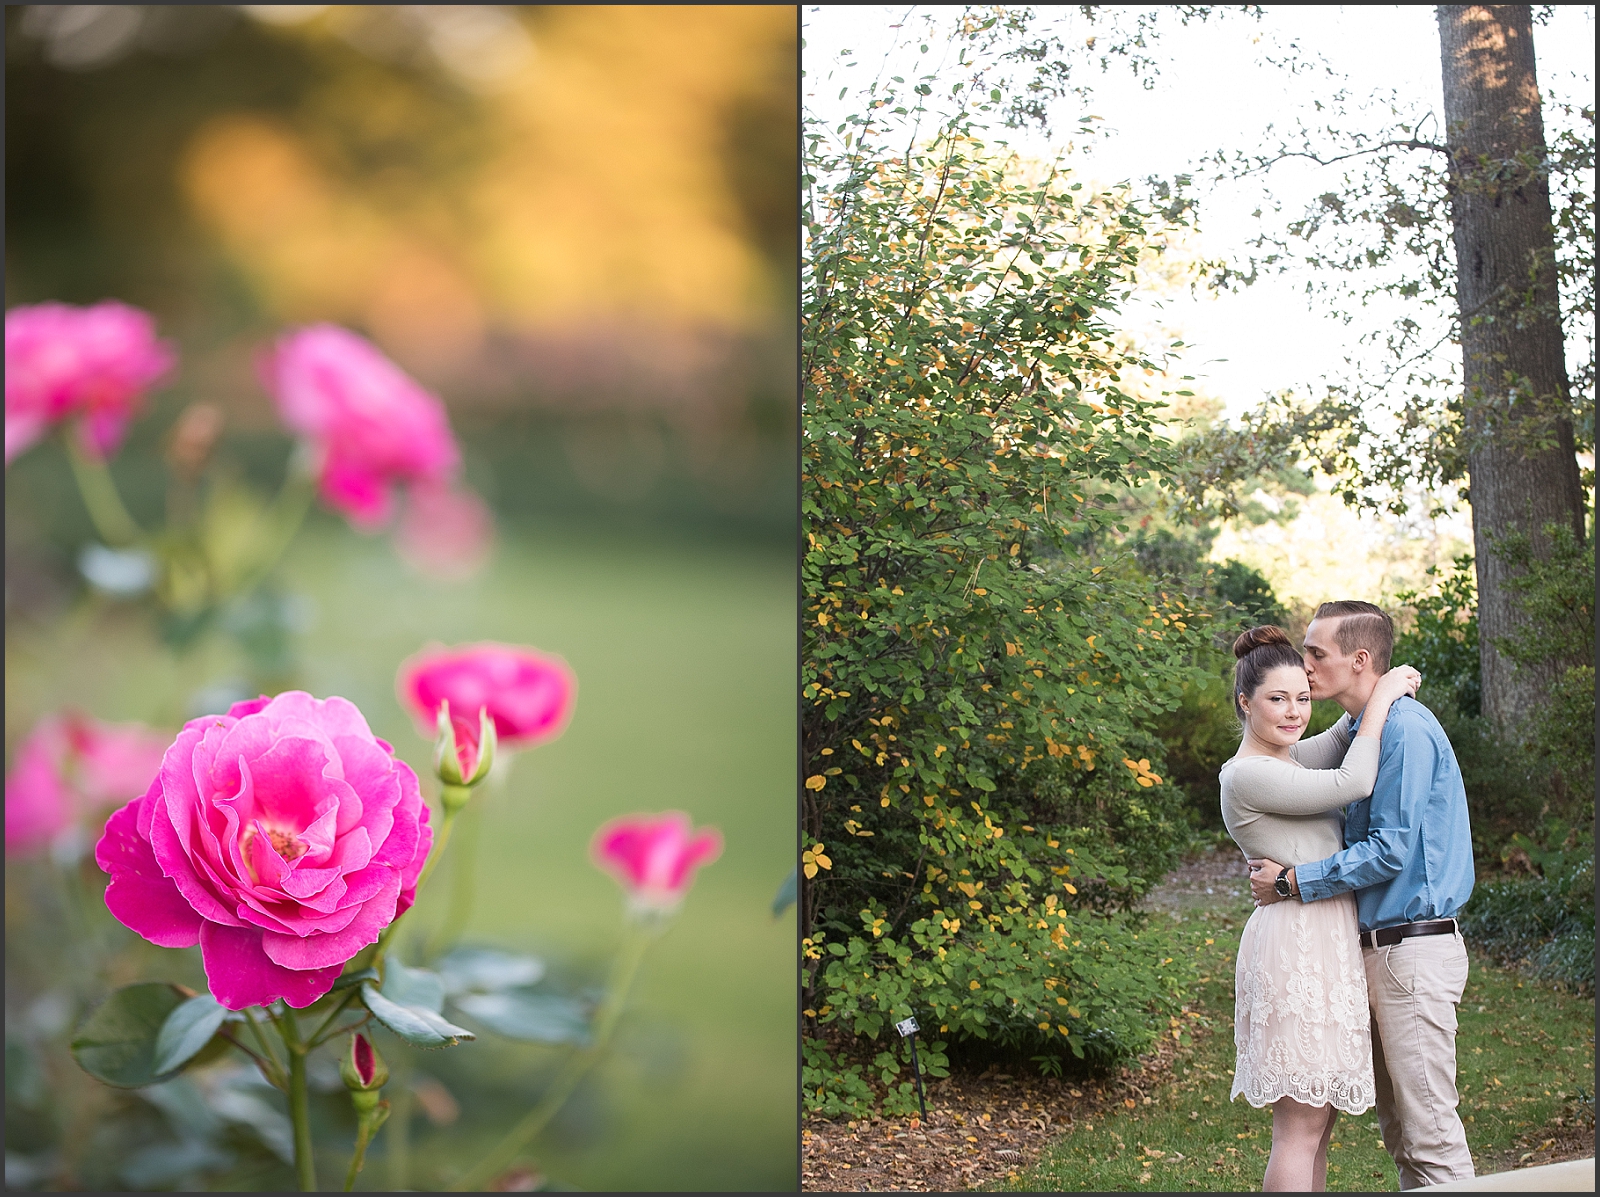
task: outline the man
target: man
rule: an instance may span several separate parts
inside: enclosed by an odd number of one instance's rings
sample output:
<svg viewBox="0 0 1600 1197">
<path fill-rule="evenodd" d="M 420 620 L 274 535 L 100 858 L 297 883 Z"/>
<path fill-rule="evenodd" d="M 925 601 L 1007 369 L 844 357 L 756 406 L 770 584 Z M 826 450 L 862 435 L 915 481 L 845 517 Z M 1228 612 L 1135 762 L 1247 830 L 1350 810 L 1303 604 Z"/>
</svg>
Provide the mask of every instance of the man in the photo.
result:
<svg viewBox="0 0 1600 1197">
<path fill-rule="evenodd" d="M 1402 1190 L 1471 1178 L 1475 1172 L 1457 1107 L 1455 1042 L 1457 1014 L 1469 967 L 1456 916 L 1473 890 L 1474 870 L 1464 787 L 1455 755 L 1436 717 L 1418 701 L 1404 697 L 1394 702 L 1382 733 L 1379 771 L 1373 794 L 1346 809 L 1345 849 L 1325 859 L 1287 869 L 1270 860 L 1250 859 L 1252 892 L 1258 905 L 1290 898 L 1306 902 L 1355 891 L 1370 1009 L 1377 1112 L 1385 1146 L 1396 1162 Z M 1338 701 L 1355 726 L 1380 676 L 1388 670 L 1393 644 L 1393 621 L 1376 606 L 1358 600 L 1323 603 L 1304 635 L 1303 656 L 1312 698 Z"/>
</svg>

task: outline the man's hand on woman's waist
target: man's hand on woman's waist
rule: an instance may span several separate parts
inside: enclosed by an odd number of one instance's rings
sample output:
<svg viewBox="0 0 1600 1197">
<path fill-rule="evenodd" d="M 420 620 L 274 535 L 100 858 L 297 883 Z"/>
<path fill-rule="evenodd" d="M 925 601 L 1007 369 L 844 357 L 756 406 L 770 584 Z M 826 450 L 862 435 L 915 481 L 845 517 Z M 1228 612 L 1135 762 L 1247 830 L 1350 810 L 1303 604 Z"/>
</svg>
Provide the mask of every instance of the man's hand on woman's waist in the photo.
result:
<svg viewBox="0 0 1600 1197">
<path fill-rule="evenodd" d="M 1278 892 L 1276 884 L 1280 874 L 1284 874 L 1284 867 L 1268 858 L 1248 858 L 1252 894 L 1255 905 L 1259 907 L 1283 900 L 1283 895 Z M 1294 867 L 1289 867 L 1286 875 L 1291 897 L 1300 897 Z"/>
</svg>

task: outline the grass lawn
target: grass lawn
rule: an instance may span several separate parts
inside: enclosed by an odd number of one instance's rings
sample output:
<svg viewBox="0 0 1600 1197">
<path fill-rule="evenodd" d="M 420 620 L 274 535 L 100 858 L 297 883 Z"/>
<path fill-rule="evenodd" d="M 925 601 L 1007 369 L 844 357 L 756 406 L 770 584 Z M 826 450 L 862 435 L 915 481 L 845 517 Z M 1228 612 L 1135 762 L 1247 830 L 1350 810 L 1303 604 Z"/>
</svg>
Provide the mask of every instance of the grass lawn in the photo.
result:
<svg viewBox="0 0 1600 1197">
<path fill-rule="evenodd" d="M 1232 1026 L 1235 952 L 1250 905 L 1231 900 L 1215 907 L 1152 916 L 1175 919 L 1192 942 L 1202 979 L 1199 1002 L 1190 1006 L 1202 1015 L 1199 1035 L 1181 1047 L 1171 1076 L 1141 1104 L 1076 1128 L 1045 1151 L 1034 1166 L 998 1188 L 1019 1191 L 1259 1191 L 1271 1142 L 1271 1112 L 1228 1100 L 1234 1061 Z M 1559 993 L 1474 959 L 1460 1013 L 1458 1080 L 1469 1142 L 1480 1173 L 1507 1169 L 1543 1140 L 1531 1137 L 1547 1127 L 1556 1136 L 1593 1109 L 1595 1009 L 1593 999 Z M 1381 1144 L 1375 1112 L 1353 1118 L 1341 1116 L 1329 1157 L 1328 1191 L 1397 1191 L 1397 1172 Z"/>
</svg>

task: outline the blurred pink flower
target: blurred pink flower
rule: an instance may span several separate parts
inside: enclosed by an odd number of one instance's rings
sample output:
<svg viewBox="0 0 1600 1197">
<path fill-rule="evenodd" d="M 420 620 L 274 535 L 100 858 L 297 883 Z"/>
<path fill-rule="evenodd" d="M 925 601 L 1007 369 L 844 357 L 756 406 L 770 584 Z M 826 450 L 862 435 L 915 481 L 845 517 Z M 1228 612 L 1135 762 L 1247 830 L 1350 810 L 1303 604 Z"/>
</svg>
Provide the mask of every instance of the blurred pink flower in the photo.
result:
<svg viewBox="0 0 1600 1197">
<path fill-rule="evenodd" d="M 5 853 L 7 857 L 28 853 L 44 847 L 71 822 L 72 798 L 61 769 L 61 761 L 64 754 L 64 738 L 46 723 L 41 723 L 18 749 L 15 767 L 5 782 Z"/>
<path fill-rule="evenodd" d="M 97 836 L 103 826 L 103 811 L 143 793 L 160 768 L 168 737 L 138 724 L 108 724 L 72 712 L 43 717 L 18 749 L 15 767 L 5 786 L 5 850 L 7 856 L 37 850 L 78 820 L 93 820 L 89 829 Z"/>
<path fill-rule="evenodd" d="M 595 834 L 591 849 L 597 864 L 614 874 L 625 886 L 633 903 L 644 909 L 662 911 L 674 909 L 682 900 L 692 882 L 695 869 L 716 859 L 721 853 L 723 843 L 720 831 L 709 826 L 691 834 L 691 820 L 681 812 L 668 812 L 658 816 L 630 815 L 609 822 Z"/>
<path fill-rule="evenodd" d="M 433 837 L 416 774 L 374 735 L 357 707 L 341 697 L 320 701 L 301 691 L 234 704 L 228 713 L 190 720 L 167 751 L 159 774 L 144 795 L 113 813 L 96 851 L 96 863 L 111 876 L 105 903 L 119 921 L 160 947 L 200 947 L 211 993 L 231 1010 L 278 1000 L 302 1009 L 328 992 L 345 964 L 409 907 Z"/>
<path fill-rule="evenodd" d="M 176 364 L 176 355 L 169 343 L 157 340 L 151 315 L 113 300 L 86 307 L 49 303 L 10 309 L 5 317 L 5 461 L 7 465 L 62 420 L 77 417 L 79 443 L 88 456 L 101 461 L 116 452 L 145 393 Z"/>
<path fill-rule="evenodd" d="M 452 582 L 472 576 L 486 564 L 492 552 L 495 524 L 489 507 L 472 491 L 434 486 L 412 487 L 395 533 L 395 546 L 401 558 L 419 573 Z"/>
<path fill-rule="evenodd" d="M 323 500 L 361 530 L 376 530 L 390 519 L 395 484 L 443 484 L 452 479 L 460 459 L 443 404 L 399 369 L 367 340 L 342 328 L 321 323 L 283 335 L 263 365 L 264 379 L 288 428 L 315 447 L 319 489 Z"/>
<path fill-rule="evenodd" d="M 448 700 L 460 746 L 463 724 L 470 725 L 467 733 L 476 745 L 478 713 L 486 706 L 494 721 L 500 750 L 513 750 L 550 740 L 562 734 L 571 715 L 578 683 L 564 660 L 519 646 L 484 641 L 452 649 L 432 644 L 401 664 L 397 677 L 397 691 L 402 703 L 412 713 L 423 736 L 434 738 L 440 705 Z"/>
</svg>

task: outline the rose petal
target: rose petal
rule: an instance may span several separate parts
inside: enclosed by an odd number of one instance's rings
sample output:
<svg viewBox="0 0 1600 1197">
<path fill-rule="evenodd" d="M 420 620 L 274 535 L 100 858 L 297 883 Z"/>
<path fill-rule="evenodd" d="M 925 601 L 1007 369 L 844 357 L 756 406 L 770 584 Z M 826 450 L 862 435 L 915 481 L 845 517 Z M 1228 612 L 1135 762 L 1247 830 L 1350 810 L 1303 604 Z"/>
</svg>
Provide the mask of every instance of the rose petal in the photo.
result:
<svg viewBox="0 0 1600 1197">
<path fill-rule="evenodd" d="M 140 804 L 158 802 L 157 783 L 152 783 L 151 791 L 113 813 L 95 850 L 96 864 L 112 877 L 105 893 L 106 906 L 119 921 L 154 944 L 169 948 L 189 948 L 199 943 L 202 920 L 169 877 L 163 873 L 146 839 L 137 834 Z"/>
<path fill-rule="evenodd" d="M 249 1006 L 265 1006 L 281 998 L 291 1007 L 303 1009 L 329 992 L 341 972 L 344 961 L 326 967 L 298 970 L 283 967 L 268 957 L 262 945 L 265 933 L 255 929 L 224 927 L 208 922 L 201 928 L 200 945 L 210 991 L 217 1001 L 230 1010 L 241 1010 Z"/>
<path fill-rule="evenodd" d="M 344 929 L 338 932 L 300 937 L 265 932 L 263 936 L 264 950 L 274 961 L 289 968 L 310 969 L 347 961 L 364 947 L 376 942 L 385 927 L 394 920 L 401 876 L 395 870 L 385 870 L 386 876 L 379 892 L 361 906 L 357 917 Z"/>
</svg>

